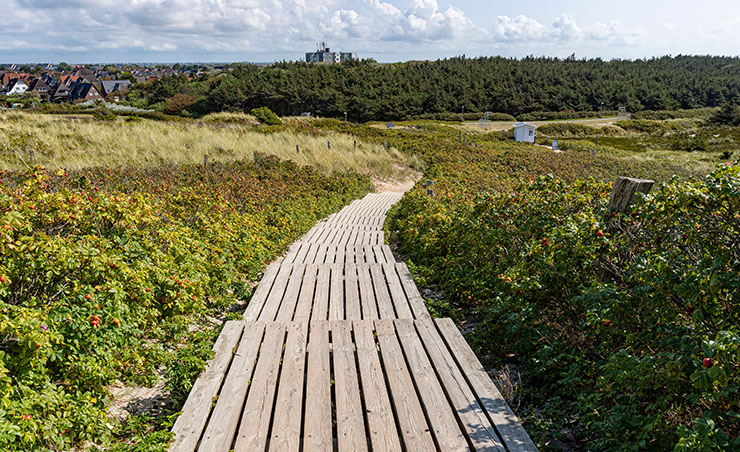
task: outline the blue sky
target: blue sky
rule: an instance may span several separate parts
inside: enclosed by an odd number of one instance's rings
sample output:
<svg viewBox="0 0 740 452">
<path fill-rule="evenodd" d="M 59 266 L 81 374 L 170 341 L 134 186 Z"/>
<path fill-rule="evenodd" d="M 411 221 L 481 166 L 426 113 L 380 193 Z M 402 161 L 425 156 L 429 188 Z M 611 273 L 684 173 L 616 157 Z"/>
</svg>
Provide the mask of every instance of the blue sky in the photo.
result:
<svg viewBox="0 0 740 452">
<path fill-rule="evenodd" d="M 518 57 L 534 55 L 616 58 L 638 58 L 670 54 L 740 55 L 740 2 L 727 0 L 702 2 L 674 0 L 575 1 L 571 0 L 525 2 L 467 0 L 123 0 L 3 0 L 6 5 L 0 25 L 0 62 L 136 62 L 257 61 L 295 60 L 324 40 L 331 46 L 385 62 L 415 59 L 434 59 L 460 55 L 500 55 Z"/>
</svg>

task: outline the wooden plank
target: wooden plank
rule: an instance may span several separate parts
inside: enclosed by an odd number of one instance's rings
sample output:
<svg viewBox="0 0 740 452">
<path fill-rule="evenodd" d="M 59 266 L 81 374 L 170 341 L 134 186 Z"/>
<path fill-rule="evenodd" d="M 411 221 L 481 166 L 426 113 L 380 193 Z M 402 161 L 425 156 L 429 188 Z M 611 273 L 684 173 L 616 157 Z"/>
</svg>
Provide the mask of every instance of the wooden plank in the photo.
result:
<svg viewBox="0 0 740 452">
<path fill-rule="evenodd" d="M 324 244 L 320 244 L 317 250 L 317 253 L 315 257 L 313 262 L 317 264 L 323 264 L 327 255 L 327 253 L 329 245 Z"/>
<path fill-rule="evenodd" d="M 317 289 L 317 274 L 319 266 L 318 264 L 309 264 L 305 271 L 294 314 L 293 320 L 307 323 L 310 318 L 314 300 L 314 294 Z M 290 318 L 286 318 L 286 320 L 290 320 Z M 280 315 L 277 319 L 280 320 Z"/>
<path fill-rule="evenodd" d="M 293 261 L 297 264 L 304 263 L 305 261 L 306 256 L 310 248 L 311 244 L 307 242 L 305 242 L 301 244 L 301 248 L 299 250 L 296 255 L 295 261 Z"/>
<path fill-rule="evenodd" d="M 431 320 L 416 320 L 414 322 L 420 338 L 438 375 L 446 394 L 457 414 L 458 419 L 471 443 L 476 451 L 486 451 L 505 452 L 504 447 L 490 421 L 476 399 L 465 378 Z"/>
<path fill-rule="evenodd" d="M 290 247 L 288 252 L 282 262 L 283 263 L 293 263 L 295 259 L 295 257 L 301 245 L 301 241 L 295 241 Z"/>
<path fill-rule="evenodd" d="M 328 316 L 329 303 L 330 283 L 330 267 L 324 264 L 318 267 L 318 273 L 316 281 L 316 287 L 314 296 L 313 307 L 311 313 L 311 322 L 327 320 Z"/>
<path fill-rule="evenodd" d="M 455 357 L 478 399 L 480 400 L 507 449 L 512 452 L 522 452 L 537 451 L 536 447 L 516 416 L 506 402 L 451 319 L 446 318 L 434 320 L 451 352 Z"/>
<path fill-rule="evenodd" d="M 396 314 L 383 271 L 381 264 L 372 264 L 369 267 L 371 273 L 373 286 L 379 314 L 379 317 L 385 319 L 390 319 L 397 318 Z"/>
<path fill-rule="evenodd" d="M 265 326 L 263 322 L 250 322 L 245 324 L 244 331 L 242 338 L 219 395 L 217 403 L 211 416 L 212 421 L 208 425 L 199 446 L 199 450 L 218 452 L 226 452 L 230 450 L 233 441 L 240 415 L 246 396 L 262 340 Z"/>
<path fill-rule="evenodd" d="M 356 250 L 354 246 L 355 245 L 345 245 L 345 263 L 348 264 L 356 264 L 357 261 L 356 256 Z"/>
<path fill-rule="evenodd" d="M 374 327 L 372 322 L 366 321 L 353 321 L 357 356 L 360 372 L 360 378 L 364 399 L 369 435 L 373 452 L 394 452 L 402 450 L 400 440 L 396 426 L 383 372 L 378 353 L 374 336 Z"/>
<path fill-rule="evenodd" d="M 344 309 L 345 319 L 350 320 L 358 320 L 362 318 L 358 283 L 357 268 L 356 264 L 346 264 L 345 269 L 345 290 Z"/>
<path fill-rule="evenodd" d="M 266 330 L 262 349 L 260 353 L 245 406 L 242 415 L 239 430 L 234 448 L 234 452 L 241 452 L 261 450 L 265 449 L 269 433 L 270 422 L 272 415 L 276 388 L 286 329 L 286 324 L 270 322 L 266 326 Z"/>
<path fill-rule="evenodd" d="M 414 317 L 408 300 L 402 286 L 399 278 L 396 272 L 394 264 L 382 264 L 383 272 L 387 281 L 390 294 L 397 317 L 403 319 L 413 319 Z"/>
<path fill-rule="evenodd" d="M 337 245 L 336 252 L 335 263 L 338 264 L 345 264 L 345 257 L 346 247 L 343 245 Z"/>
<path fill-rule="evenodd" d="M 284 294 L 280 303 L 266 306 L 260 319 L 264 321 L 270 321 L 274 320 L 283 321 L 287 321 L 291 320 L 295 309 L 306 266 L 305 264 L 294 264 L 292 273 L 290 277 Z"/>
<path fill-rule="evenodd" d="M 436 449 L 433 439 L 406 365 L 401 348 L 398 342 L 392 320 L 382 319 L 375 321 L 378 342 L 390 390 L 391 400 L 400 427 L 402 440 L 407 451 L 431 451 Z"/>
<path fill-rule="evenodd" d="M 400 281 L 415 317 L 416 318 L 430 318 L 428 311 L 422 298 L 405 263 L 401 262 L 395 265 Z"/>
<path fill-rule="evenodd" d="M 391 263 L 396 263 L 395 258 L 390 247 L 389 246 L 384 244 L 380 244 L 383 255 L 384 254 L 386 262 Z"/>
<path fill-rule="evenodd" d="M 327 321 L 312 321 L 308 347 L 308 356 L 305 412 L 304 421 L 304 442 L 303 451 L 329 451 L 333 447 L 331 387 L 329 340 L 329 325 Z"/>
<path fill-rule="evenodd" d="M 269 446 L 269 451 L 298 451 L 301 443 L 301 429 L 302 425 L 301 408 L 303 403 L 304 375 L 306 355 L 306 338 L 307 322 L 291 322 L 289 326 L 276 402 L 274 419 L 271 431 Z"/>
<path fill-rule="evenodd" d="M 273 286 L 273 284 L 280 268 L 280 263 L 274 262 L 268 266 L 259 284 L 255 290 L 248 304 L 243 316 L 246 321 L 253 321 L 257 319 Z"/>
<path fill-rule="evenodd" d="M 373 289 L 373 282 L 369 267 L 366 263 L 365 264 L 357 265 L 360 303 L 362 312 L 361 318 L 366 319 L 375 319 L 380 318 L 378 312 L 378 308 L 375 295 Z"/>
<path fill-rule="evenodd" d="M 344 288 L 345 284 L 343 272 L 344 265 L 336 264 L 331 267 L 329 303 L 329 320 L 341 320 L 345 318 L 344 309 L 344 301 L 345 297 Z"/>
<path fill-rule="evenodd" d="M 465 436 L 459 428 L 456 418 L 424 349 L 414 327 L 412 320 L 401 319 L 394 322 L 397 332 L 413 378 L 417 388 L 424 388 L 419 392 L 430 422 L 433 428 L 434 435 L 441 450 L 446 451 L 466 451 L 470 450 Z"/>
<path fill-rule="evenodd" d="M 214 358 L 208 361 L 205 369 L 196 380 L 179 416 L 172 429 L 176 437 L 168 450 L 175 452 L 190 452 L 194 451 L 200 438 L 210 413 L 212 401 L 217 394 L 223 380 L 224 374 L 232 359 L 234 348 L 238 342 L 244 326 L 244 321 L 227 321 L 213 346 Z"/>
<path fill-rule="evenodd" d="M 351 332 L 351 322 L 345 321 L 336 321 L 331 323 L 332 341 L 332 352 L 334 367 L 337 433 L 338 450 L 351 452 L 360 451 L 367 451 L 367 443 L 361 399 Z"/>
<path fill-rule="evenodd" d="M 324 261 L 324 263 L 330 265 L 335 263 L 335 259 L 337 251 L 337 246 L 333 244 L 328 244 L 327 247 L 327 252 Z"/>
</svg>

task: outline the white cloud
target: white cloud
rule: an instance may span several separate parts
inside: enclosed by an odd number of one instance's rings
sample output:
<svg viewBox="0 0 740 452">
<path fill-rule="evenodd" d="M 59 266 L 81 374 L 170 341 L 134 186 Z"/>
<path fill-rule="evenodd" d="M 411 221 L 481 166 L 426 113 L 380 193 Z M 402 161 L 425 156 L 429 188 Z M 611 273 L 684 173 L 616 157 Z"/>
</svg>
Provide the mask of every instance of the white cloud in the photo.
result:
<svg viewBox="0 0 740 452">
<path fill-rule="evenodd" d="M 497 17 L 497 22 L 494 28 L 494 36 L 502 40 L 509 41 L 533 41 L 542 39 L 546 35 L 547 31 L 545 26 L 535 19 L 530 18 L 524 15 L 520 15 L 513 18 L 504 15 Z"/>
<path fill-rule="evenodd" d="M 678 34 L 682 31 L 667 18 L 649 31 L 605 19 L 586 21 L 566 13 L 553 17 L 518 15 L 501 15 L 488 19 L 479 13 L 493 14 L 490 7 L 469 6 L 463 11 L 454 0 L 440 4 L 440 0 L 64 0 L 4 0 L 7 4 L 0 26 L 0 35 L 12 37 L 0 44 L 0 60 L 12 61 L 19 55 L 59 55 L 58 59 L 65 59 L 65 51 L 94 56 L 107 60 L 125 55 L 148 55 L 174 62 L 186 54 L 208 59 L 250 59 L 254 54 L 264 55 L 263 59 L 295 58 L 313 47 L 313 43 L 326 40 L 332 48 L 359 51 L 362 56 L 372 56 L 386 52 L 404 56 L 505 53 L 523 55 L 535 50 L 544 54 L 560 53 L 564 50 L 634 48 L 648 44 L 647 36 Z M 700 30 L 707 40 L 716 42 L 718 35 L 729 42 L 737 33 L 738 25 L 728 18 L 726 22 L 717 22 Z"/>
</svg>

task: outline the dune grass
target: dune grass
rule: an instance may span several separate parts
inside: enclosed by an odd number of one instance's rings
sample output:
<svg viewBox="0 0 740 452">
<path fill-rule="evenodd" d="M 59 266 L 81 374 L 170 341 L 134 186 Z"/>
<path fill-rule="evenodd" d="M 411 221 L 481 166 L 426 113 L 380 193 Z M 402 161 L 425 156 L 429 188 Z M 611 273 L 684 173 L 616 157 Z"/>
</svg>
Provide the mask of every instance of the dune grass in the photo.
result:
<svg viewBox="0 0 740 452">
<path fill-rule="evenodd" d="M 326 173 L 351 170 L 370 176 L 386 179 L 402 178 L 405 167 L 418 166 L 418 162 L 395 149 L 360 141 L 352 136 L 288 126 L 275 129 L 259 126 L 247 115 L 215 115 L 199 121 L 177 122 L 156 121 L 138 118 L 118 118 L 112 121 L 102 121 L 85 115 L 71 116 L 32 114 L 11 112 L 0 114 L 0 169 L 14 170 L 33 165 L 74 169 L 96 166 L 149 166 L 167 163 L 200 163 L 207 154 L 210 161 L 232 161 L 252 158 L 256 151 L 291 160 L 300 165 L 310 165 Z"/>
</svg>

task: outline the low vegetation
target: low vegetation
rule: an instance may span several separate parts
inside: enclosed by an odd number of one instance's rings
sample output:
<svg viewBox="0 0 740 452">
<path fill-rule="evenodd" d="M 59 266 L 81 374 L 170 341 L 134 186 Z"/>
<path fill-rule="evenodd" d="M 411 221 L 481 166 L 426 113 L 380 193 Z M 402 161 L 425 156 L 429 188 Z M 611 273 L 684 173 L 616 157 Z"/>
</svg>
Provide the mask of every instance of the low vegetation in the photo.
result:
<svg viewBox="0 0 740 452">
<path fill-rule="evenodd" d="M 387 150 L 381 145 L 358 141 L 350 135 L 324 132 L 312 127 L 307 121 L 293 120 L 290 125 L 282 126 L 257 127 L 254 116 L 230 113 L 209 115 L 198 121 L 158 121 L 133 117 L 114 117 L 109 121 L 102 121 L 91 116 L 47 115 L 16 113 L 1 113 L 0 118 L 0 168 L 17 169 L 32 165 L 40 165 L 46 167 L 76 169 L 97 166 L 115 167 L 123 165 L 140 167 L 176 163 L 189 164 L 202 163 L 206 154 L 211 162 L 228 162 L 246 159 L 251 160 L 257 151 L 316 168 L 328 174 L 334 171 L 356 171 L 363 174 L 386 178 L 403 177 L 401 167 L 418 166 L 418 162 L 391 148 Z"/>
<path fill-rule="evenodd" d="M 73 446 L 121 451 L 165 450 L 169 439 L 169 418 L 134 417 L 122 423 L 106 417 L 112 401 L 108 389 L 112 383 L 152 385 L 162 378 L 175 404 L 168 406 L 172 413 L 185 399 L 193 380 L 202 368 L 218 329 L 219 319 L 232 309 L 237 317 L 263 267 L 318 220 L 371 189 L 368 179 L 353 173 L 334 173 L 329 175 L 258 153 L 253 161 L 210 164 L 206 172 L 200 165 L 179 165 L 47 171 L 39 167 L 0 175 L 0 449 L 7 451 L 69 450 Z"/>
<path fill-rule="evenodd" d="M 413 135 L 424 135 L 424 127 L 411 131 L 378 131 L 393 138 L 394 145 L 423 155 L 430 165 L 424 177 L 434 184 L 416 187 L 393 209 L 388 227 L 421 282 L 438 286 L 444 298 L 429 301 L 436 313 L 456 315 L 474 325 L 472 340 L 491 365 L 522 377 L 516 397 L 523 401 L 519 413 L 531 435 L 543 450 L 734 450 L 740 447 L 740 403 L 739 255 L 740 219 L 740 168 L 722 162 L 719 151 L 672 150 L 646 160 L 639 149 L 631 152 L 601 145 L 606 138 L 600 135 L 598 152 L 588 129 L 577 128 L 585 148 L 557 154 L 543 149 L 508 143 L 501 133 L 479 134 L 459 138 L 438 128 L 427 128 L 428 140 Z M 653 179 L 662 183 L 624 215 L 607 211 L 611 182 L 618 174 Z M 651 139 L 653 127 L 674 131 L 679 127 L 659 122 L 649 130 L 630 131 L 609 140 Z"/>
</svg>

